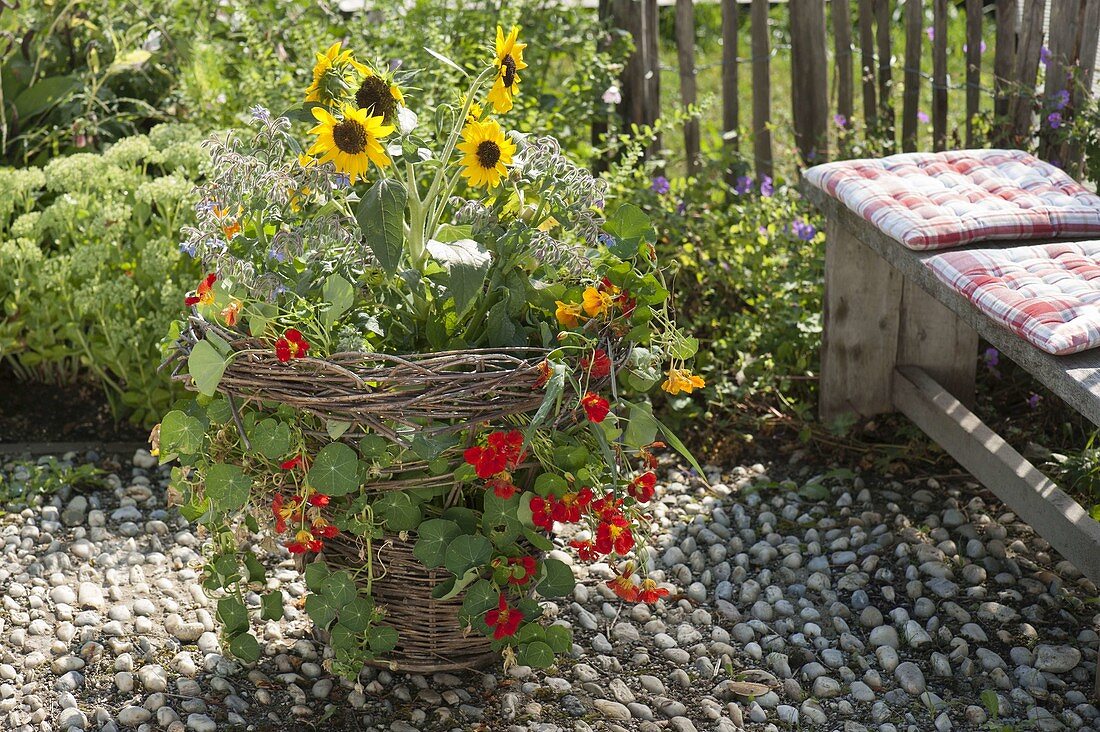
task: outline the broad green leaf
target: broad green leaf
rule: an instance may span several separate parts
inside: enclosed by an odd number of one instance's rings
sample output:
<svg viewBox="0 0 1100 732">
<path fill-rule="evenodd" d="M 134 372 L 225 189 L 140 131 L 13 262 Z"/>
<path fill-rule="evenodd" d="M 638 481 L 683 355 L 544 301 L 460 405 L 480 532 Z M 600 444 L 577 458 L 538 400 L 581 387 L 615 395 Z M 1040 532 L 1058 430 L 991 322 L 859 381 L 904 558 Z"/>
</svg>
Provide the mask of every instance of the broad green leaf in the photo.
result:
<svg viewBox="0 0 1100 732">
<path fill-rule="evenodd" d="M 343 608 L 352 602 L 358 595 L 357 587 L 347 572 L 339 571 L 333 573 L 323 582 L 320 593 L 336 608 Z"/>
<path fill-rule="evenodd" d="M 545 575 L 537 586 L 538 592 L 544 597 L 563 597 L 572 593 L 575 586 L 575 579 L 570 567 L 559 560 L 551 558 L 545 558 L 542 563 Z"/>
<path fill-rule="evenodd" d="M 564 654 L 569 652 L 572 648 L 572 634 L 569 629 L 561 625 L 555 625 L 545 627 L 545 640 L 555 654 Z"/>
<path fill-rule="evenodd" d="M 265 620 L 281 621 L 284 615 L 283 596 L 281 590 L 275 589 L 262 596 L 261 603 L 261 618 Z"/>
<path fill-rule="evenodd" d="M 248 575 L 248 583 L 262 583 L 265 581 L 266 571 L 253 552 L 246 553 L 244 562 Z"/>
<path fill-rule="evenodd" d="M 172 410 L 162 418 L 160 434 L 160 449 L 163 456 L 175 454 L 193 455 L 201 449 L 205 431 L 201 421 L 178 410 Z"/>
<path fill-rule="evenodd" d="M 351 423 L 346 421 L 328 420 L 326 422 L 326 431 L 331 440 L 336 440 L 343 436 L 351 426 Z"/>
<path fill-rule="evenodd" d="M 470 569 L 480 567 L 488 563 L 492 556 L 493 547 L 489 539 L 480 535 L 459 535 L 447 547 L 444 566 L 457 577 L 461 577 Z"/>
<path fill-rule="evenodd" d="M 221 380 L 227 365 L 225 358 L 205 339 L 195 345 L 188 357 L 188 370 L 198 391 L 205 396 L 213 396 Z"/>
<path fill-rule="evenodd" d="M 247 631 L 231 638 L 229 645 L 229 650 L 232 655 L 238 659 L 247 663 L 254 663 L 259 660 L 261 653 L 261 648 L 255 636 Z"/>
<path fill-rule="evenodd" d="M 394 628 L 384 625 L 380 625 L 370 629 L 367 636 L 368 643 L 372 651 L 379 654 L 391 651 L 396 647 L 399 639 L 399 634 Z"/>
<path fill-rule="evenodd" d="M 480 616 L 497 605 L 499 593 L 488 580 L 482 579 L 470 586 L 463 599 L 462 612 L 465 616 L 473 618 Z"/>
<path fill-rule="evenodd" d="M 304 571 L 304 576 L 307 587 L 311 592 L 319 593 L 325 582 L 331 573 L 323 561 L 314 561 L 307 565 Z"/>
<path fill-rule="evenodd" d="M 399 268 L 404 250 L 404 216 L 407 200 L 407 192 L 402 184 L 396 178 L 380 178 L 370 189 L 361 201 L 357 209 L 356 216 L 366 243 L 384 271 L 392 276 Z"/>
<path fill-rule="evenodd" d="M 376 435 L 366 435 L 361 440 L 359 444 L 360 453 L 366 460 L 376 460 L 388 454 L 388 450 L 390 445 L 386 439 Z"/>
<path fill-rule="evenodd" d="M 611 235 L 620 239 L 637 239 L 644 238 L 651 234 L 653 230 L 650 220 L 638 206 L 629 203 L 619 206 L 606 222 L 604 228 Z"/>
<path fill-rule="evenodd" d="M 651 404 L 643 403 L 629 403 L 628 423 L 622 439 L 628 447 L 638 448 L 649 445 L 655 441 L 659 426 L 658 422 L 653 416 Z"/>
<path fill-rule="evenodd" d="M 517 660 L 520 664 L 539 669 L 546 669 L 553 665 L 555 659 L 554 652 L 548 644 L 542 641 L 533 641 L 517 648 Z"/>
<path fill-rule="evenodd" d="M 453 521 L 458 524 L 461 529 L 462 533 L 469 534 L 477 533 L 479 517 L 477 512 L 472 509 L 460 506 L 454 506 L 444 511 L 443 518 Z"/>
<path fill-rule="evenodd" d="M 1096 504 L 1092 506 L 1090 511 L 1090 515 L 1095 521 L 1100 521 L 1100 504 Z"/>
<path fill-rule="evenodd" d="M 528 435 L 533 434 L 535 428 L 544 422 L 552 410 L 556 411 L 563 395 L 568 369 L 567 365 L 561 362 L 550 362 L 551 374 L 545 386 L 543 401 L 526 429 Z"/>
<path fill-rule="evenodd" d="M 352 650 L 357 644 L 356 633 L 350 628 L 344 625 L 342 615 L 341 620 L 331 628 L 329 635 L 329 645 L 334 649 L 343 649 Z"/>
<path fill-rule="evenodd" d="M 218 600 L 217 607 L 217 612 L 219 619 L 223 625 L 227 634 L 232 635 L 247 631 L 249 624 L 247 611 L 244 605 L 234 596 L 227 596 Z"/>
<path fill-rule="evenodd" d="M 312 594 L 306 597 L 305 608 L 306 612 L 318 627 L 325 629 L 331 624 L 338 614 L 338 610 L 334 607 L 330 601 L 321 595 Z"/>
<path fill-rule="evenodd" d="M 484 534 L 490 539 L 495 546 L 502 548 L 514 542 L 522 532 L 522 525 L 519 520 L 518 515 L 520 503 L 520 495 L 514 495 L 506 500 L 497 496 L 491 491 L 487 491 L 484 495 L 484 511 L 482 525 Z"/>
<path fill-rule="evenodd" d="M 345 626 L 350 630 L 356 632 L 360 632 L 364 630 L 369 626 L 373 616 L 374 609 L 371 603 L 368 599 L 361 597 L 356 597 L 353 601 L 343 608 L 340 613 L 340 623 Z"/>
<path fill-rule="evenodd" d="M 810 501 L 821 501 L 827 499 L 830 494 L 829 489 L 821 483 L 809 483 L 798 489 L 798 494 L 803 498 Z"/>
<path fill-rule="evenodd" d="M 555 548 L 553 542 L 537 531 L 525 527 L 523 530 L 524 537 L 537 549 L 544 552 L 552 551 Z"/>
<path fill-rule="evenodd" d="M 269 418 L 261 421 L 253 426 L 248 432 L 252 448 L 256 452 L 271 460 L 277 460 L 286 456 L 290 449 L 291 434 L 288 424 Z"/>
<path fill-rule="evenodd" d="M 563 495 L 568 489 L 568 482 L 562 477 L 553 473 L 542 473 L 536 479 L 533 487 L 535 493 L 544 498 L 552 494 L 559 497 Z"/>
<path fill-rule="evenodd" d="M 377 518 L 385 523 L 388 530 L 397 532 L 416 529 L 422 519 L 422 513 L 420 505 L 407 493 L 398 491 L 391 491 L 378 500 L 373 505 L 373 509 Z"/>
<path fill-rule="evenodd" d="M 18 94 L 12 102 L 17 120 L 25 125 L 30 122 L 29 118 L 45 110 L 62 101 L 81 86 L 81 81 L 72 75 L 44 77 Z"/>
<path fill-rule="evenodd" d="M 322 299 L 329 304 L 328 309 L 322 312 L 321 317 L 322 321 L 327 328 L 331 328 L 336 321 L 350 308 L 354 300 L 354 288 L 347 280 L 338 274 L 333 274 L 326 279 L 322 289 Z"/>
<path fill-rule="evenodd" d="M 441 264 L 448 273 L 448 291 L 454 299 L 456 312 L 461 316 L 477 298 L 483 288 L 492 256 L 478 243 L 470 238 L 447 243 L 434 240 L 427 241 L 426 248 L 431 257 Z"/>
<path fill-rule="evenodd" d="M 358 460 L 353 448 L 339 442 L 327 445 L 318 452 L 308 472 L 309 483 L 318 492 L 333 496 L 342 496 L 356 490 L 360 485 L 358 477 Z"/>
<path fill-rule="evenodd" d="M 205 477 L 205 490 L 214 510 L 226 512 L 237 510 L 245 506 L 247 502 L 252 482 L 251 478 L 238 466 L 219 463 L 208 468 Z"/>
<path fill-rule="evenodd" d="M 418 528 L 418 539 L 413 551 L 414 556 L 428 568 L 443 567 L 447 548 L 454 539 L 463 534 L 461 527 L 453 521 L 442 519 L 430 519 L 420 524 Z"/>
</svg>

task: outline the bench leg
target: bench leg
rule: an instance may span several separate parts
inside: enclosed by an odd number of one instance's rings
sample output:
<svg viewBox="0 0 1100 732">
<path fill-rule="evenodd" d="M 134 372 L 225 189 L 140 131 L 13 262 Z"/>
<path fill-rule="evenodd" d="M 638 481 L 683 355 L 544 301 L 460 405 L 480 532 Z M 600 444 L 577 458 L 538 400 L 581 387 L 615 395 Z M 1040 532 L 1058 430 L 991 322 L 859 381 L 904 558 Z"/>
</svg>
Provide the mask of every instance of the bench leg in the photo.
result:
<svg viewBox="0 0 1100 732">
<path fill-rule="evenodd" d="M 918 366 L 955 397 L 968 406 L 974 406 L 978 342 L 978 334 L 949 309 L 910 280 L 906 280 L 903 287 L 896 363 L 903 366 Z"/>
<path fill-rule="evenodd" d="M 819 409 L 823 422 L 851 412 L 863 417 L 895 411 L 890 393 L 895 365 L 920 366 L 965 404 L 973 404 L 978 336 L 974 330 L 916 284 L 905 279 L 893 266 L 832 219 L 827 222 L 822 358 Z"/>
<path fill-rule="evenodd" d="M 897 353 L 897 341 L 903 278 L 893 267 L 831 218 L 826 225 L 825 283 L 819 408 L 823 422 L 853 412 L 862 416 L 894 411 L 891 398 L 891 384 Z"/>
</svg>

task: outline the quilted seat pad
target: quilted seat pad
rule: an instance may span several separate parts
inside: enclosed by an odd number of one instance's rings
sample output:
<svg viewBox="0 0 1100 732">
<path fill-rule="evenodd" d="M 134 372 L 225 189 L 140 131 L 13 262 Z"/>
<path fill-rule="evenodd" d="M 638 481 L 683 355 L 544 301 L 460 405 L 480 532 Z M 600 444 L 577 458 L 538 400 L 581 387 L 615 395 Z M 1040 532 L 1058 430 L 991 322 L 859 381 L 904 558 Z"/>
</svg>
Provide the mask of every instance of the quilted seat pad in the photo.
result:
<svg viewBox="0 0 1100 732">
<path fill-rule="evenodd" d="M 906 153 L 883 158 L 840 161 L 812 167 L 804 172 L 805 180 L 823 190 L 888 235 L 915 251 L 943 249 L 981 241 L 1100 235 L 1100 199 L 1056 167 L 1020 150 L 981 149 L 930 153 Z"/>
<path fill-rule="evenodd" d="M 1067 355 L 1100 346 L 1100 240 L 995 249 L 981 249 L 947 252 L 929 257 L 924 262 L 938 278 L 963 295 L 980 310 L 1038 348 L 1055 355 Z"/>
</svg>

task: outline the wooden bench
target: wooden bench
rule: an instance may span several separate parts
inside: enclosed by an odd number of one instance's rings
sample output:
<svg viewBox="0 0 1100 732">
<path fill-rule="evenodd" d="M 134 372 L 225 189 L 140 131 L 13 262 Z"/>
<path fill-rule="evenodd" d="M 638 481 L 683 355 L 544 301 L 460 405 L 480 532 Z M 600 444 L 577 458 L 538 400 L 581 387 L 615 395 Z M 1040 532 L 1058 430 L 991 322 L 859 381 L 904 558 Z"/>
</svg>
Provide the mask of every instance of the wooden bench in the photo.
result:
<svg viewBox="0 0 1100 732">
<path fill-rule="evenodd" d="M 973 406 L 979 335 L 1034 376 L 1038 381 L 1096 425 L 1100 427 L 1100 348 L 1069 356 L 1054 356 L 1037 348 L 983 314 L 970 301 L 936 277 L 924 260 L 942 252 L 909 250 L 818 187 L 804 183 L 803 192 L 826 216 L 825 304 L 820 389 L 820 413 L 823 420 L 854 413 L 863 417 L 900 410 L 1093 582 L 1100 584 L 1100 524 L 1078 503 L 978 418 L 969 408 Z M 1035 243 L 1026 241 L 981 242 L 980 249 L 1017 247 Z M 1100 700 L 1100 658 L 1094 695 Z"/>
</svg>

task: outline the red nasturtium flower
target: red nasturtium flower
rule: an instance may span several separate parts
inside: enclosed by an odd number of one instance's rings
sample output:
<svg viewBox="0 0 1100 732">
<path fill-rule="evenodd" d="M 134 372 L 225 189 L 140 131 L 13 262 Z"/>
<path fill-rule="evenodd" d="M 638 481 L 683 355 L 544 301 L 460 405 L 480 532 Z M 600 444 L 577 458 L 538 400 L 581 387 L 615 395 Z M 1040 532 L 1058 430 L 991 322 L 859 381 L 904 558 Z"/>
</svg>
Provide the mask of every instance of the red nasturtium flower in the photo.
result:
<svg viewBox="0 0 1100 732">
<path fill-rule="evenodd" d="M 527 556 L 515 558 L 508 558 L 508 564 L 510 567 L 521 566 L 523 571 L 522 576 L 516 576 L 514 568 L 512 574 L 508 579 L 508 583 L 512 585 L 521 586 L 528 584 L 532 579 L 536 570 L 536 561 L 533 557 Z"/>
<path fill-rule="evenodd" d="M 629 602 L 636 602 L 638 599 L 639 590 L 637 585 L 633 582 L 633 565 L 628 563 L 623 572 L 611 580 L 609 580 L 606 584 L 618 597 Z"/>
<path fill-rule="evenodd" d="M 298 330 L 292 328 L 286 330 L 283 336 L 275 343 L 275 349 L 276 355 L 279 361 L 285 363 L 295 358 L 304 358 L 309 350 L 310 345 Z"/>
<path fill-rule="evenodd" d="M 621 516 L 615 516 L 598 524 L 595 545 L 597 550 L 603 554 L 609 554 L 613 551 L 621 556 L 626 556 L 631 550 L 635 544 L 629 521 Z"/>
<path fill-rule="evenodd" d="M 287 522 L 292 521 L 297 522 L 301 520 L 301 496 L 293 496 L 286 502 L 281 494 L 277 493 L 274 497 L 272 503 L 272 511 L 276 521 L 276 531 L 281 534 L 287 530 Z"/>
<path fill-rule="evenodd" d="M 601 556 L 596 550 L 593 542 L 587 541 L 574 540 L 570 542 L 570 546 L 577 550 L 579 558 L 583 561 L 595 561 Z"/>
<path fill-rule="evenodd" d="M 282 463 L 280 467 L 284 470 L 292 470 L 298 467 L 304 466 L 304 456 L 300 455 Z"/>
<path fill-rule="evenodd" d="M 552 511 L 552 516 L 555 521 L 563 523 L 575 523 L 580 521 L 582 509 L 586 509 L 593 497 L 593 493 L 590 488 L 584 487 L 578 491 L 565 493 L 560 499 L 555 501 Z"/>
<path fill-rule="evenodd" d="M 591 355 L 582 357 L 580 363 L 582 369 L 588 373 L 591 378 L 598 379 L 606 377 L 610 374 L 611 366 L 611 360 L 604 349 L 595 349 Z"/>
<path fill-rule="evenodd" d="M 287 548 L 291 554 L 303 554 L 307 552 L 318 552 L 322 550 L 323 546 L 323 542 L 320 538 L 316 538 L 311 530 L 301 529 L 295 535 L 295 540 L 286 543 Z"/>
<path fill-rule="evenodd" d="M 525 456 L 522 454 L 523 434 L 515 429 L 507 432 L 499 431 L 489 434 L 486 446 L 473 446 L 464 451 L 464 461 L 473 466 L 478 477 L 485 479 L 491 478 L 503 472 L 515 469 Z"/>
<path fill-rule="evenodd" d="M 638 601 L 645 603 L 654 603 L 670 594 L 668 589 L 658 587 L 656 582 L 650 578 L 646 578 L 642 582 L 638 592 Z"/>
<path fill-rule="evenodd" d="M 213 290 L 213 286 L 217 279 L 216 273 L 210 273 L 198 286 L 194 295 L 185 296 L 185 306 L 202 305 L 208 305 L 213 303 L 215 298 Z"/>
<path fill-rule="evenodd" d="M 633 478 L 630 482 L 627 487 L 628 494 L 640 503 L 647 503 L 655 496 L 656 474 L 650 471 Z"/>
<path fill-rule="evenodd" d="M 518 608 L 508 607 L 504 594 L 500 594 L 498 603 L 498 607 L 487 612 L 485 618 L 486 623 L 494 629 L 493 637 L 497 640 L 515 635 L 523 618 L 522 612 Z"/>
<path fill-rule="evenodd" d="M 505 471 L 486 481 L 486 488 L 491 489 L 496 496 L 502 499 L 506 500 L 512 497 L 519 490 L 510 479 L 510 475 Z"/>
<path fill-rule="evenodd" d="M 552 374 L 552 370 L 550 364 L 547 360 L 543 360 L 537 367 L 538 372 L 538 376 L 532 388 L 538 389 L 544 387 L 549 380 Z"/>
<path fill-rule="evenodd" d="M 587 392 L 581 399 L 581 404 L 590 422 L 597 423 L 601 423 L 607 416 L 610 410 L 610 405 L 608 400 L 592 392 Z"/>
<path fill-rule="evenodd" d="M 330 501 L 330 496 L 314 491 L 309 494 L 308 502 L 311 506 L 320 507 L 329 505 Z"/>
<path fill-rule="evenodd" d="M 537 527 L 548 531 L 552 530 L 554 521 L 552 514 L 553 507 L 555 499 L 552 495 L 546 499 L 536 496 L 530 500 L 530 507 L 532 514 L 532 523 Z"/>
<path fill-rule="evenodd" d="M 601 521 L 607 521 L 615 517 L 621 517 L 621 508 L 623 504 L 623 500 L 615 497 L 613 493 L 609 492 L 602 498 L 592 502 L 591 506 L 590 513 L 600 518 Z"/>
</svg>

